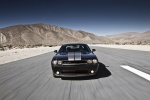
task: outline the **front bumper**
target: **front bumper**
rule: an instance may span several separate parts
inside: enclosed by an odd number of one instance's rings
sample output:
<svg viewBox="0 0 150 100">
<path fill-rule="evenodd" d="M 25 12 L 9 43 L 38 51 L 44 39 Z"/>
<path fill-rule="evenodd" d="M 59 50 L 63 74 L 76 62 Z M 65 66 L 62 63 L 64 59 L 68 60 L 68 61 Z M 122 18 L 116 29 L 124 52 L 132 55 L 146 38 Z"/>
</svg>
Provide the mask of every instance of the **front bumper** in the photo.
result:
<svg viewBox="0 0 150 100">
<path fill-rule="evenodd" d="M 58 77 L 78 77 L 87 76 L 91 76 L 96 74 L 99 66 L 98 63 L 96 64 L 80 64 L 66 65 L 55 65 L 55 67 L 52 63 L 52 66 L 53 74 Z M 58 72 L 59 72 L 59 74 L 55 73 Z M 91 72 L 92 70 L 93 72 L 94 73 Z"/>
</svg>

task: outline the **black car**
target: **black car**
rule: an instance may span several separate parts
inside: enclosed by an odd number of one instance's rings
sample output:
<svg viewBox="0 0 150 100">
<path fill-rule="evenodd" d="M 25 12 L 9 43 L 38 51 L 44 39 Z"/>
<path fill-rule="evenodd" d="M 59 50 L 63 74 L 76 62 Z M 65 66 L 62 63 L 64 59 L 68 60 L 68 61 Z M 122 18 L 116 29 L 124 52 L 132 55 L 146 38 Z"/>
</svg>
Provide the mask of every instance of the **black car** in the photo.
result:
<svg viewBox="0 0 150 100">
<path fill-rule="evenodd" d="M 81 44 L 77 43 L 79 44 L 66 44 L 62 45 L 58 52 L 57 50 L 54 51 L 56 54 L 53 58 L 51 62 L 52 69 L 53 73 L 53 75 L 55 78 L 58 77 L 73 77 L 88 76 L 95 75 L 97 71 L 99 66 L 97 57 L 96 56 L 93 52 L 96 50 L 94 49 L 93 48 L 91 52 L 91 50 L 87 44 Z"/>
</svg>

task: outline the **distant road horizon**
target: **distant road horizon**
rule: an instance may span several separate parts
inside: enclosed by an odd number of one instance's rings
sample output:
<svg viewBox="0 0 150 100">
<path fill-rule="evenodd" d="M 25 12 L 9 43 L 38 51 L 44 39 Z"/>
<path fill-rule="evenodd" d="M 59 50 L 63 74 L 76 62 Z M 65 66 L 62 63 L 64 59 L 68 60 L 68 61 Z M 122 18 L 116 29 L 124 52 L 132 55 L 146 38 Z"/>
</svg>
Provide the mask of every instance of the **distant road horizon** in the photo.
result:
<svg viewBox="0 0 150 100">
<path fill-rule="evenodd" d="M 46 53 L 51 52 L 52 52 L 56 49 L 58 50 L 60 46 L 55 46 L 57 47 L 42 47 L 32 48 L 16 49 L 12 49 L 4 51 L 0 51 L 0 64 L 3 64 L 19 60 L 24 59 L 35 56 Z M 141 51 L 145 51 L 150 52 L 150 45 L 114 45 L 98 44 L 87 44 L 90 46 L 97 47 L 95 48 L 100 47 L 108 48 L 123 49 L 128 50 Z"/>
</svg>

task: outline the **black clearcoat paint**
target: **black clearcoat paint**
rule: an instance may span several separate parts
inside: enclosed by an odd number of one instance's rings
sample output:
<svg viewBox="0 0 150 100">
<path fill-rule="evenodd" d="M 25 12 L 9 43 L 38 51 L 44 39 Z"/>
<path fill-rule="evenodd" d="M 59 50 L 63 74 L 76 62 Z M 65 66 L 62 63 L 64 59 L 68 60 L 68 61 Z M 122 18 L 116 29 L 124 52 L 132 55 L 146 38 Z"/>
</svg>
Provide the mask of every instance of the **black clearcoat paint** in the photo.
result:
<svg viewBox="0 0 150 100">
<path fill-rule="evenodd" d="M 91 60 L 96 59 L 97 61 L 98 62 L 98 60 L 95 54 L 93 53 L 88 46 L 88 45 L 84 44 L 78 44 L 77 45 L 81 45 L 81 46 L 83 45 L 88 47 L 86 48 L 89 48 L 89 50 L 86 50 L 89 52 L 84 52 L 86 51 L 82 52 L 81 50 L 81 60 L 75 60 L 75 59 L 71 61 L 68 60 L 68 52 L 58 52 L 53 58 L 51 62 L 51 64 L 53 72 L 54 77 L 73 77 L 88 76 L 95 75 L 98 69 L 99 65 L 100 64 L 96 63 L 93 63 L 93 62 L 89 64 L 88 62 L 87 64 L 87 60 Z M 55 60 L 60 61 L 62 61 L 62 64 L 58 64 L 58 62 L 55 66 L 52 62 Z M 95 73 L 91 73 L 91 70 L 95 71 L 93 72 Z M 56 74 L 57 71 L 59 71 L 59 74 Z M 72 45 L 76 45 L 77 44 L 74 44 Z M 67 63 L 67 64 L 65 63 L 66 61 Z M 71 45 L 71 44 L 67 44 L 70 45 Z M 62 46 L 64 46 L 63 44 Z"/>
</svg>

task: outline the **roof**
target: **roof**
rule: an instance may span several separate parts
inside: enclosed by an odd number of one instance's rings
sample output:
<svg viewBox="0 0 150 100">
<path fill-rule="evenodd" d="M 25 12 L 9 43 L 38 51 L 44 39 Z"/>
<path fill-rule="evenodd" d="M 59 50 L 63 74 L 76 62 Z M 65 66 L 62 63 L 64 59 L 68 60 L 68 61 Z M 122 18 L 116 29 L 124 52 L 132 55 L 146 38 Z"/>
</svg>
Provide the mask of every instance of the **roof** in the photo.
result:
<svg viewBox="0 0 150 100">
<path fill-rule="evenodd" d="M 70 45 L 75 44 L 84 45 L 88 45 L 84 43 L 68 43 L 66 44 L 62 44 L 65 45 Z"/>
</svg>

